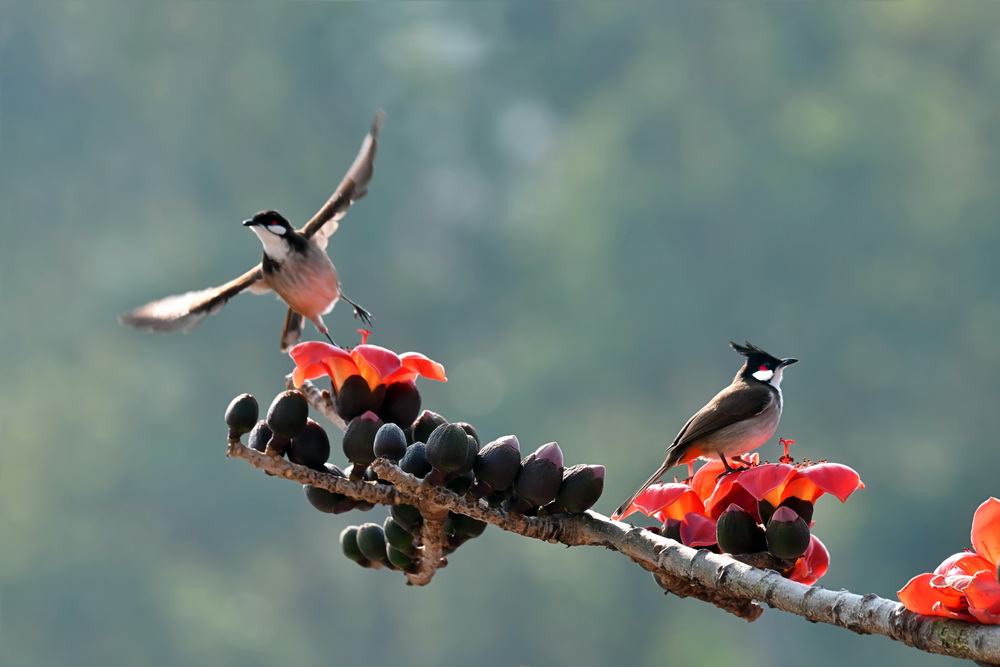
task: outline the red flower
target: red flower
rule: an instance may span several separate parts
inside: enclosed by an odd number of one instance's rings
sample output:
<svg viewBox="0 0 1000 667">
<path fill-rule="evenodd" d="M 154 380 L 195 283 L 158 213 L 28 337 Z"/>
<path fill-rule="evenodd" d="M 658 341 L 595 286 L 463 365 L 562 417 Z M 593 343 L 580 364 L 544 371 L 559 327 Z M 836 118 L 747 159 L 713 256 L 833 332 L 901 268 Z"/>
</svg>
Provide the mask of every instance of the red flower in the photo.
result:
<svg viewBox="0 0 1000 667">
<path fill-rule="evenodd" d="M 907 609 L 915 613 L 940 616 L 987 624 L 1000 624 L 1000 584 L 997 577 L 997 564 L 1000 559 L 1000 500 L 992 497 L 979 506 L 974 516 L 971 535 L 974 552 L 968 551 L 954 554 L 939 565 L 933 572 L 919 575 L 911 579 L 896 595 Z"/>
<path fill-rule="evenodd" d="M 372 390 L 381 385 L 414 380 L 418 375 L 441 381 L 447 381 L 443 366 L 416 352 L 408 352 L 398 355 L 394 352 L 378 346 L 365 344 L 359 345 L 348 351 L 327 343 L 314 341 L 297 344 L 288 352 L 297 365 L 292 375 L 295 386 L 301 386 L 305 381 L 326 375 L 331 377 L 335 391 L 339 391 L 340 387 L 347 378 L 353 375 L 359 375 L 364 378 Z"/>
<path fill-rule="evenodd" d="M 663 522 L 679 523 L 680 541 L 687 546 L 696 547 L 716 545 L 716 522 L 713 518 L 706 516 L 704 504 L 692 488 L 686 484 L 676 483 L 668 484 L 653 484 L 641 494 L 627 509 L 623 517 L 636 511 L 640 511 L 648 516 L 654 517 Z"/>
<path fill-rule="evenodd" d="M 746 469 L 719 477 L 725 469 L 720 459 L 709 461 L 696 472 L 688 483 L 654 484 L 639 495 L 625 511 L 622 518 L 637 511 L 664 522 L 664 533 L 679 527 L 680 541 L 689 547 L 710 546 L 717 543 L 716 522 L 723 511 L 733 503 L 747 511 L 760 523 L 759 501 L 764 501 L 776 507 L 789 498 L 798 498 L 811 504 L 822 495 L 829 493 L 844 501 L 855 491 L 864 487 L 857 473 L 849 467 L 840 464 L 826 463 L 797 467 L 786 463 L 758 465 L 759 455 L 753 454 L 742 459 Z M 811 534 L 809 548 L 784 575 L 791 579 L 806 584 L 813 584 L 827 572 L 830 560 L 829 552 L 818 538 Z"/>
<path fill-rule="evenodd" d="M 670 483 L 666 484 L 654 484 L 641 493 L 623 514 L 622 519 L 637 510 L 649 516 L 654 516 L 663 522 L 667 519 L 681 519 L 687 514 L 691 512 L 705 513 L 705 508 L 702 500 L 689 485 L 681 483 Z"/>
<path fill-rule="evenodd" d="M 786 499 L 793 497 L 812 503 L 826 493 L 830 493 L 843 502 L 855 491 L 864 487 L 858 474 L 847 466 L 835 463 L 820 463 L 799 468 L 786 463 L 758 465 L 722 478 L 705 504 L 709 512 L 714 515 L 720 513 L 733 501 L 734 487 L 739 487 L 757 501 L 766 501 L 773 507 L 777 507 Z"/>
</svg>

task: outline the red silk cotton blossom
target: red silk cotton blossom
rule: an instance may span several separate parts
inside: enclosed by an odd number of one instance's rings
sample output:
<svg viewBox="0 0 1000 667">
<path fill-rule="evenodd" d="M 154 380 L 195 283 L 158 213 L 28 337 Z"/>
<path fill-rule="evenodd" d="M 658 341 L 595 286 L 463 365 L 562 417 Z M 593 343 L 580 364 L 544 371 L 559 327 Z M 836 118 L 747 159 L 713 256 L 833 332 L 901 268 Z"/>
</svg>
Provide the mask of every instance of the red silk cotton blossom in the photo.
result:
<svg viewBox="0 0 1000 667">
<path fill-rule="evenodd" d="M 971 540 L 974 550 L 957 553 L 949 557 L 932 572 L 919 575 L 911 579 L 897 594 L 904 607 L 915 613 L 940 616 L 986 624 L 1000 624 L 1000 588 L 997 565 L 1000 560 L 1000 500 L 992 497 L 979 506 L 974 516 L 971 533 Z"/>
<path fill-rule="evenodd" d="M 339 390 L 345 380 L 352 375 L 360 375 L 366 382 L 373 391 L 380 385 L 411 381 L 420 376 L 442 381 L 447 381 L 443 366 L 420 353 L 410 352 L 399 354 L 376 345 L 362 344 L 348 350 L 323 342 L 312 341 L 297 344 L 288 352 L 297 365 L 292 374 L 295 387 L 301 386 L 305 381 L 328 375 L 332 380 L 335 391 Z"/>
<path fill-rule="evenodd" d="M 721 476 L 725 469 L 720 460 L 713 460 L 703 466 L 686 483 L 652 484 L 623 513 L 623 517 L 637 511 L 664 522 L 660 532 L 692 547 L 714 547 L 717 543 L 716 527 L 720 515 L 734 504 L 746 511 L 759 523 L 767 523 L 768 515 L 762 518 L 763 508 L 773 509 L 791 503 L 798 513 L 806 503 L 810 506 L 808 522 L 811 518 L 811 505 L 821 496 L 828 493 L 844 501 L 855 491 L 864 487 L 857 473 L 849 467 L 839 464 L 821 463 L 799 467 L 785 463 L 758 465 L 758 454 L 743 457 L 747 469 Z M 815 535 L 810 534 L 809 545 L 805 552 L 785 574 L 791 580 L 806 584 L 814 583 L 827 572 L 830 560 L 828 550 Z"/>
</svg>

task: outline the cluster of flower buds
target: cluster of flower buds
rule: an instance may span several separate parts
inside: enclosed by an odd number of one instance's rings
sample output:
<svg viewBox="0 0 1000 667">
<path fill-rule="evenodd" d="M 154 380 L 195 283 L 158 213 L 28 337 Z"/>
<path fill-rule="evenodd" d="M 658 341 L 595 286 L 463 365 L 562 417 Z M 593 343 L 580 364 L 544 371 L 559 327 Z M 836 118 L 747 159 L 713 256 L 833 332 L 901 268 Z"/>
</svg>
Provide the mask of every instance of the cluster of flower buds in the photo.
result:
<svg viewBox="0 0 1000 667">
<path fill-rule="evenodd" d="M 249 432 L 248 445 L 256 450 L 348 480 L 389 483 L 376 477 L 371 467 L 377 459 L 389 461 L 424 484 L 444 487 L 464 498 L 510 512 L 529 515 L 585 512 L 597 502 L 604 488 L 605 467 L 594 465 L 563 466 L 563 453 L 556 443 L 548 443 L 522 459 L 518 438 L 506 435 L 483 446 L 474 426 L 463 422 L 451 423 L 431 411 L 420 412 L 421 398 L 414 380 L 419 376 L 445 381 L 444 368 L 421 354 L 411 352 L 400 354 L 366 343 L 349 350 L 314 341 L 295 346 L 290 352 L 297 365 L 292 378 L 297 387 L 307 380 L 327 376 L 331 379 L 333 407 L 346 424 L 341 446 L 349 465 L 342 469 L 328 461 L 332 449 L 326 431 L 309 417 L 309 406 L 304 394 L 294 390 L 282 392 L 273 401 L 264 420 L 258 421 L 258 402 L 248 393 L 235 398 L 225 413 L 231 441 Z M 417 507 L 394 504 L 384 524 L 370 523 L 346 528 L 340 536 L 345 556 L 364 566 L 412 571 L 419 552 L 423 517 Z M 443 527 L 446 554 L 483 533 L 487 523 L 450 511 Z M 356 509 L 370 509 L 373 505 L 306 484 L 305 497 L 320 512 L 341 513 Z"/>
<path fill-rule="evenodd" d="M 504 436 L 482 446 L 475 428 L 464 422 L 450 423 L 436 413 L 423 411 L 408 430 L 400 430 L 389 424 L 379 426 L 372 443 L 373 454 L 398 462 L 401 469 L 428 484 L 441 485 L 472 500 L 484 499 L 491 506 L 523 514 L 582 513 L 594 505 L 603 491 L 605 469 L 598 465 L 576 465 L 564 468 L 562 451 L 556 442 L 544 445 L 522 459 L 518 438 L 512 435 Z M 366 449 L 361 458 L 369 456 Z"/>
<path fill-rule="evenodd" d="M 225 414 L 230 439 L 239 440 L 243 434 L 248 433 L 248 446 L 263 453 L 286 457 L 291 462 L 342 478 L 352 474 L 350 467 L 346 472 L 328 461 L 331 451 L 329 436 L 321 425 L 308 417 L 309 407 L 305 396 L 294 389 L 278 394 L 271 404 L 265 419 L 258 421 L 259 410 L 257 402 L 251 394 L 244 394 L 233 399 Z M 373 507 L 370 503 L 355 500 L 319 487 L 304 485 L 305 496 L 312 506 L 323 512 L 338 514 L 357 509 L 365 510 Z"/>
<path fill-rule="evenodd" d="M 855 471 L 843 465 L 832 463 L 805 464 L 797 466 L 786 463 L 757 465 L 757 454 L 747 460 L 747 469 L 725 475 L 721 461 L 708 462 L 686 483 L 654 484 L 640 494 L 622 516 L 638 511 L 661 520 L 659 532 L 688 546 L 735 554 L 757 554 L 765 552 L 787 565 L 783 571 L 791 579 L 810 584 L 821 578 L 829 566 L 829 555 L 824 546 L 811 531 L 814 503 L 821 496 L 828 493 L 844 501 L 856 490 L 864 487 Z"/>
<path fill-rule="evenodd" d="M 802 516 L 785 504 L 767 516 L 762 508 L 759 509 L 760 518 L 733 502 L 718 518 L 716 528 L 717 544 L 722 552 L 733 554 L 748 554 L 766 551 L 776 558 L 784 560 L 794 560 L 804 555 L 811 542 L 810 525 Z M 811 504 L 808 508 L 811 516 L 812 510 Z"/>
<path fill-rule="evenodd" d="M 359 526 L 349 526 L 342 531 L 340 537 L 341 546 L 345 556 L 363 567 L 378 568 L 385 567 L 406 572 L 413 572 L 416 566 L 423 517 L 418 509 L 409 505 L 392 505 L 388 516 L 382 525 L 375 523 L 366 523 Z M 487 527 L 486 523 L 464 515 L 449 512 L 444 525 L 444 533 L 447 541 L 443 550 L 444 555 L 453 552 L 463 543 L 482 534 Z"/>
<path fill-rule="evenodd" d="M 377 458 L 386 459 L 425 484 L 442 486 L 470 500 L 482 500 L 492 507 L 528 515 L 584 512 L 595 504 L 603 490 L 605 471 L 602 465 L 563 465 L 563 454 L 557 443 L 548 443 L 522 459 L 518 439 L 510 434 L 482 446 L 476 428 L 465 422 L 450 423 L 438 414 L 423 410 L 405 429 L 394 421 L 384 421 L 379 413 L 367 409 L 348 420 L 341 447 L 349 465 L 342 469 L 329 461 L 331 450 L 329 437 L 323 427 L 309 417 L 309 404 L 302 393 L 290 389 L 275 397 L 264 419 L 258 421 L 258 404 L 252 395 L 244 394 L 233 399 L 225 414 L 230 439 L 238 440 L 247 432 L 249 447 L 334 476 L 359 481 L 378 481 L 370 467 Z M 395 504 L 384 524 L 369 523 L 346 528 L 340 536 L 345 556 L 364 566 L 411 571 L 417 556 L 423 519 L 416 507 Z M 323 512 L 338 514 L 356 509 L 367 510 L 373 505 L 316 486 L 304 485 L 305 496 L 312 506 Z M 447 553 L 484 532 L 487 523 L 450 511 L 444 526 Z M 343 389 L 349 385 L 349 378 L 338 391 L 337 407 L 359 403 Z"/>
</svg>

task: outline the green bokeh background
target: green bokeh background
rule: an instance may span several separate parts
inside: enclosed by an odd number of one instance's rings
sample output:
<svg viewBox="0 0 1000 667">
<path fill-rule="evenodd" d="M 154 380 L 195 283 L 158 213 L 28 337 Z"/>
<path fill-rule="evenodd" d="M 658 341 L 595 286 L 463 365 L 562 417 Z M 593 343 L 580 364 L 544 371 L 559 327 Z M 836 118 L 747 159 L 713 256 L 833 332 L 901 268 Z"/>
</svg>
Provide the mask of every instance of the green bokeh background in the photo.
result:
<svg viewBox="0 0 1000 667">
<path fill-rule="evenodd" d="M 291 365 L 276 349 L 283 307 L 271 298 L 241 296 L 189 335 L 153 336 L 118 327 L 115 315 L 153 298 L 223 282 L 257 261 L 260 243 L 238 223 L 257 210 L 274 207 L 301 223 L 320 206 L 347 168 L 376 107 L 388 111 L 372 193 L 352 210 L 329 247 L 350 295 L 377 315 L 373 344 L 423 352 L 448 367 L 448 384 L 423 383 L 425 406 L 475 425 L 487 439 L 515 432 L 526 450 L 556 439 L 570 462 L 607 465 L 606 494 L 596 509 L 607 513 L 660 463 L 663 449 L 686 418 L 729 380 L 741 361 L 725 343 L 746 338 L 778 355 L 802 359 L 787 374 L 781 436 L 797 440 L 796 456 L 840 461 L 857 469 L 869 487 L 843 506 L 829 498 L 818 507 L 816 529 L 833 555 L 823 586 L 891 597 L 906 580 L 967 545 L 973 510 L 997 489 L 1000 373 L 1000 187 L 1000 5 L 965 0 L 818 2 L 9 2 L 0 7 L 0 167 L 3 372 L 0 376 L 0 664 L 13 666 L 316 665 L 591 666 L 841 664 L 942 665 L 952 661 L 770 610 L 752 626 L 699 602 L 663 596 L 644 571 L 609 551 L 555 547 L 490 530 L 457 552 L 428 588 L 406 588 L 401 575 L 360 569 L 340 555 L 336 537 L 345 525 L 383 518 L 384 511 L 329 517 L 309 508 L 299 488 L 226 459 L 222 412 L 232 396 L 248 390 L 269 402 Z M 356 324 L 342 306 L 327 319 L 339 341 L 353 342 Z"/>
</svg>

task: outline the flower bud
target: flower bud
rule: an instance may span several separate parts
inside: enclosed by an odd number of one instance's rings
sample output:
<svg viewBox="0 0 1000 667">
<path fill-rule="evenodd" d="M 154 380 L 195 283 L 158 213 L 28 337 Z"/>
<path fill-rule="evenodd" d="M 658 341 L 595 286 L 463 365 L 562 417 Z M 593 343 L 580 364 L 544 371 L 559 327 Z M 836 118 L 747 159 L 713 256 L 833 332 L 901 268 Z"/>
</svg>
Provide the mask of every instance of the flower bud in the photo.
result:
<svg viewBox="0 0 1000 667">
<path fill-rule="evenodd" d="M 386 551 L 387 560 L 392 568 L 408 572 L 412 570 L 415 564 L 415 559 L 401 550 L 397 549 L 391 545 L 388 545 Z"/>
<path fill-rule="evenodd" d="M 793 510 L 788 507 L 778 507 L 767 524 L 766 533 L 767 550 L 774 556 L 781 559 L 796 559 L 804 554 L 810 543 L 810 531 L 807 523 Z"/>
<path fill-rule="evenodd" d="M 579 464 L 564 469 L 561 484 L 555 500 L 556 504 L 569 513 L 575 514 L 582 513 L 593 506 L 600 497 L 603 491 L 605 475 L 605 467 L 601 465 L 593 465 Z"/>
<path fill-rule="evenodd" d="M 303 485 L 303 490 L 307 499 L 313 507 L 322 512 L 327 513 L 338 513 L 336 510 L 343 505 L 343 501 L 348 498 L 344 495 L 331 492 L 326 489 L 309 485 Z M 327 462 L 321 469 L 335 477 L 341 478 L 345 477 L 344 473 L 335 465 Z"/>
<path fill-rule="evenodd" d="M 407 445 L 405 435 L 402 429 L 395 423 L 388 422 L 383 424 L 376 432 L 373 444 L 373 452 L 376 457 L 381 457 L 397 463 L 405 454 L 407 449 Z"/>
<path fill-rule="evenodd" d="M 769 502 L 763 499 L 758 501 L 758 514 L 762 525 L 766 526 L 770 520 L 776 508 Z"/>
<path fill-rule="evenodd" d="M 550 460 L 557 466 L 562 469 L 563 465 L 563 454 L 558 444 L 554 442 L 539 447 L 534 454 L 537 458 Z"/>
<path fill-rule="evenodd" d="M 480 536 L 485 530 L 488 524 L 485 522 L 458 513 L 450 512 L 443 528 L 445 534 L 457 536 L 467 539 L 471 539 Z"/>
<path fill-rule="evenodd" d="M 414 536 L 409 532 L 399 523 L 390 516 L 385 519 L 383 526 L 383 531 L 385 535 L 386 542 L 392 547 L 409 556 L 416 556 L 416 549 L 414 543 Z"/>
<path fill-rule="evenodd" d="M 540 507 L 546 505 L 555 499 L 562 481 L 562 455 L 561 451 L 556 443 L 549 443 L 541 447 L 522 461 L 520 470 L 513 484 L 514 491 L 518 497 L 521 506 L 526 504 L 532 507 Z"/>
<path fill-rule="evenodd" d="M 431 471 L 431 465 L 427 459 L 425 442 L 416 442 L 407 448 L 405 455 L 400 459 L 399 466 L 402 470 L 418 478 L 422 479 L 428 475 Z"/>
<path fill-rule="evenodd" d="M 448 422 L 440 415 L 425 409 L 417 418 L 412 425 L 413 433 L 413 441 L 428 442 L 429 436 L 434 429 L 443 424 Z"/>
<path fill-rule="evenodd" d="M 248 438 L 248 446 L 262 453 L 266 450 L 266 447 L 273 435 L 265 420 L 260 420 L 253 428 L 250 432 Z"/>
<path fill-rule="evenodd" d="M 716 534 L 719 547 L 724 552 L 732 554 L 742 554 L 763 552 L 767 550 L 764 532 L 752 515 L 737 504 L 733 503 L 719 516 L 716 526 Z"/>
<path fill-rule="evenodd" d="M 793 510 L 808 524 L 812 521 L 814 511 L 814 507 L 813 503 L 797 497 L 792 496 L 783 500 L 778 507 L 788 507 Z"/>
<path fill-rule="evenodd" d="M 446 483 L 446 487 L 458 495 L 463 496 L 469 493 L 475 481 L 474 476 L 471 471 L 461 474 L 454 474 L 450 476 Z"/>
<path fill-rule="evenodd" d="M 386 541 L 384 532 L 381 525 L 374 523 L 365 523 L 358 527 L 357 536 L 357 546 L 362 555 L 369 560 L 377 563 L 388 564 L 388 560 L 386 552 Z"/>
<path fill-rule="evenodd" d="M 312 419 L 308 419 L 306 425 L 298 435 L 292 438 L 286 453 L 287 457 L 290 462 L 302 465 L 313 469 L 322 470 L 330 455 L 330 445 L 329 438 L 323 427 Z"/>
<path fill-rule="evenodd" d="M 456 424 L 449 424 L 445 423 L 435 428 L 431 433 L 426 444 L 426 452 L 427 458 L 434 470 L 445 475 L 461 471 L 469 460 L 470 438 L 464 429 Z"/>
<path fill-rule="evenodd" d="M 397 524 L 412 535 L 416 535 L 419 531 L 423 520 L 422 516 L 417 508 L 411 505 L 404 505 L 391 505 L 389 508 L 389 515 Z"/>
<path fill-rule="evenodd" d="M 346 421 L 350 421 L 364 413 L 370 411 L 376 412 L 380 408 L 386 389 L 382 384 L 373 392 L 370 388 L 367 381 L 359 375 L 350 375 L 341 385 L 335 396 L 334 406 L 338 414 Z"/>
<path fill-rule="evenodd" d="M 309 406 L 305 397 L 301 392 L 294 390 L 287 390 L 277 395 L 271 404 L 266 417 L 267 423 L 274 435 L 290 439 L 294 437 L 305 427 L 308 415 Z"/>
<path fill-rule="evenodd" d="M 345 556 L 351 560 L 365 567 L 370 567 L 370 560 L 363 555 L 359 547 L 358 540 L 359 526 L 347 526 L 340 534 L 340 542 L 342 550 Z"/>
<path fill-rule="evenodd" d="M 238 440 L 241 436 L 254 428 L 258 420 L 259 410 L 257 402 L 253 395 L 244 393 L 231 401 L 225 413 L 225 422 L 229 429 L 229 439 Z"/>
<path fill-rule="evenodd" d="M 682 542 L 681 535 L 681 522 L 679 519 L 669 518 L 665 520 L 660 528 L 659 533 L 666 538 L 672 539 L 678 542 Z"/>
<path fill-rule="evenodd" d="M 381 407 L 377 411 L 379 416 L 385 423 L 393 423 L 403 428 L 410 427 L 419 416 L 421 404 L 420 394 L 413 381 L 390 383 L 386 388 Z"/>
<path fill-rule="evenodd" d="M 476 441 L 477 447 L 481 444 L 481 441 L 477 431 L 474 426 L 466 422 L 455 422 L 455 424 L 463 428 L 469 436 L 471 436 Z"/>
<path fill-rule="evenodd" d="M 473 468 L 478 481 L 489 486 L 488 492 L 504 491 L 511 486 L 520 469 L 520 455 L 518 439 L 514 436 L 510 435 L 498 439 L 486 445 L 478 454 Z"/>
<path fill-rule="evenodd" d="M 353 464 L 350 478 L 356 480 L 362 479 L 366 468 L 374 461 L 375 457 L 373 448 L 375 436 L 382 423 L 374 413 L 366 412 L 350 421 L 344 434 L 342 442 L 343 451 L 348 460 Z"/>
</svg>

